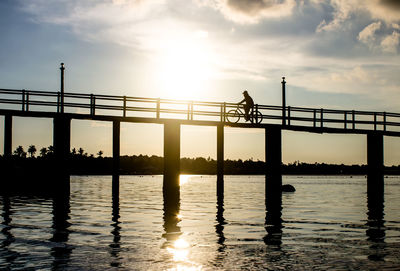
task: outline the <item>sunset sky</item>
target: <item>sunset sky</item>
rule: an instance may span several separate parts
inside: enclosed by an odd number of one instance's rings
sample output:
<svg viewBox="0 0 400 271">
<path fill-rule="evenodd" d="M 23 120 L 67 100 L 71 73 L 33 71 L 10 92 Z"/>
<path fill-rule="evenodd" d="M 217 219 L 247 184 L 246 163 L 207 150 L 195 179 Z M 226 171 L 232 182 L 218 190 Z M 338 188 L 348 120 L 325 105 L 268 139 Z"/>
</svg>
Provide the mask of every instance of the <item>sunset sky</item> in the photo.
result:
<svg viewBox="0 0 400 271">
<path fill-rule="evenodd" d="M 287 105 L 323 108 L 400 112 L 400 2 L 395 0 L 302 0 L 112 0 L 1 0 L 0 5 L 0 88 L 59 91 L 59 63 L 64 62 L 66 66 L 66 91 L 72 92 L 228 102 L 241 101 L 243 89 L 247 89 L 257 104 L 281 105 L 281 76 L 287 77 Z M 305 133 L 283 132 L 283 159 L 285 163 L 296 161 L 340 163 L 366 163 L 366 137 L 358 135 L 317 135 Z M 122 124 L 121 154 L 151 154 L 162 155 L 163 138 L 161 125 Z M 226 128 L 225 158 L 264 160 L 264 131 Z M 111 123 L 72 121 L 72 147 L 82 147 L 91 154 L 103 150 L 106 155 L 111 155 Z M 216 157 L 216 128 L 185 126 L 182 130 L 182 157 Z M 45 119 L 38 120 L 14 118 L 13 150 L 19 145 L 35 144 L 38 148 L 52 144 L 52 121 Z M 385 137 L 385 164 L 400 164 L 400 139 Z M 0 118 L 0 139 L 3 146 L 3 118 Z"/>
</svg>

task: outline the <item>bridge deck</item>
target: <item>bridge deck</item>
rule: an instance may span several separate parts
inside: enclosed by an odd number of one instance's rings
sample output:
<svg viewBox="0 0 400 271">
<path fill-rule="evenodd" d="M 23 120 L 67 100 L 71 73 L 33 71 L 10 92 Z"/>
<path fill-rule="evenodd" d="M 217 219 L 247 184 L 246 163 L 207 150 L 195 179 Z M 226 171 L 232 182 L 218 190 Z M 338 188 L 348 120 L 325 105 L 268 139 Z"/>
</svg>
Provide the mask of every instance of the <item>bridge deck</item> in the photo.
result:
<svg viewBox="0 0 400 271">
<path fill-rule="evenodd" d="M 400 114 L 396 113 L 364 111 L 323 109 L 296 107 L 288 107 L 265 105 L 255 105 L 251 121 L 245 123 L 243 110 L 233 103 L 186 101 L 133 97 L 71 93 L 65 93 L 62 97 L 60 92 L 29 91 L 23 90 L 0 89 L 0 115 L 8 115 L 26 117 L 53 118 L 62 114 L 72 119 L 81 119 L 105 121 L 113 121 L 163 124 L 172 120 L 187 125 L 217 126 L 221 125 L 233 127 L 256 128 L 280 127 L 285 130 L 302 131 L 316 133 L 331 133 L 364 134 L 374 132 L 390 136 L 400 136 Z"/>
</svg>

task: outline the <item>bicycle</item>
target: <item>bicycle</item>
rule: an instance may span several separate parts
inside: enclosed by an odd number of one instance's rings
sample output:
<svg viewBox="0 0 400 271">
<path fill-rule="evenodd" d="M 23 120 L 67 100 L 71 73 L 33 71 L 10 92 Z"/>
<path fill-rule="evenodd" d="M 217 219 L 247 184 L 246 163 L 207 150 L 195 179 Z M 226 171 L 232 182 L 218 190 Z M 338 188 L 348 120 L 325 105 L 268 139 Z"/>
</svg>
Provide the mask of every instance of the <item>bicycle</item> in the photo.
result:
<svg viewBox="0 0 400 271">
<path fill-rule="evenodd" d="M 240 118 L 245 116 L 244 112 L 242 110 L 240 105 L 237 105 L 237 107 L 238 108 L 229 110 L 226 115 L 226 119 L 231 123 L 237 123 L 240 119 Z M 249 119 L 251 123 L 253 123 L 260 124 L 263 118 L 263 115 L 257 110 L 253 107 L 249 115 Z"/>
</svg>

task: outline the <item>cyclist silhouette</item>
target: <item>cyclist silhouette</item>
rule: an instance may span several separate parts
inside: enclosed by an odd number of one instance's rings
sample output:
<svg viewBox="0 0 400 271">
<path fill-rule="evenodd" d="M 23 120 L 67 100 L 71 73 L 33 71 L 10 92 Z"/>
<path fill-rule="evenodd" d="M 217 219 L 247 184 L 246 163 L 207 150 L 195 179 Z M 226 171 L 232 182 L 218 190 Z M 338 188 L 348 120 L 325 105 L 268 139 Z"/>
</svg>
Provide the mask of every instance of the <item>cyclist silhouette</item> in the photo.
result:
<svg viewBox="0 0 400 271">
<path fill-rule="evenodd" d="M 250 109 L 252 109 L 254 105 L 253 99 L 250 96 L 247 91 L 248 90 L 244 90 L 243 95 L 244 95 L 244 99 L 240 102 L 237 104 L 241 104 L 245 102 L 245 104 L 243 106 L 245 112 L 245 116 L 246 122 L 249 121 L 250 117 L 249 116 Z"/>
</svg>

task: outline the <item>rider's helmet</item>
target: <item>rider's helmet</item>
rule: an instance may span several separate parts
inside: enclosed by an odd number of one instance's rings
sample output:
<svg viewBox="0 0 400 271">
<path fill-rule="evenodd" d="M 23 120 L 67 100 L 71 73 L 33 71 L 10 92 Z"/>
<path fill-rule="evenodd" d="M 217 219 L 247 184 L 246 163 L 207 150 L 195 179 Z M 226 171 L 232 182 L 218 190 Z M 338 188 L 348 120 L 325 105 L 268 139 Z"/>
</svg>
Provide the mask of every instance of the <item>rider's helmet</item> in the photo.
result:
<svg viewBox="0 0 400 271">
<path fill-rule="evenodd" d="M 247 90 L 244 90 L 242 94 L 247 95 L 248 95 L 248 94 Z"/>
</svg>

